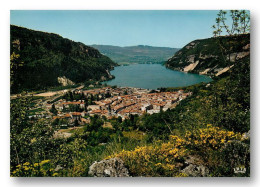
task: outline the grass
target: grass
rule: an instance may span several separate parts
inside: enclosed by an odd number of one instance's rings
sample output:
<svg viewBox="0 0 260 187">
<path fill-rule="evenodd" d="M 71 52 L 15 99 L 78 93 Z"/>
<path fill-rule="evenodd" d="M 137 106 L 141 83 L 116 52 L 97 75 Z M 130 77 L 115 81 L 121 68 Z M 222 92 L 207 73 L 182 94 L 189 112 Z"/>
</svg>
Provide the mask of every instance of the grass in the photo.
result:
<svg viewBox="0 0 260 187">
<path fill-rule="evenodd" d="M 75 84 L 75 85 L 61 86 L 50 88 L 46 91 L 57 91 L 67 89 L 76 88 L 80 86 L 80 84 Z"/>
<path fill-rule="evenodd" d="M 113 128 L 113 127 L 110 122 L 104 122 L 103 126 L 101 127 L 106 128 L 114 129 Z"/>
<path fill-rule="evenodd" d="M 45 110 L 41 108 L 36 108 L 38 109 L 33 109 L 28 111 L 30 115 L 33 115 L 39 112 L 45 111 Z"/>
<path fill-rule="evenodd" d="M 146 138 L 145 132 L 144 134 L 142 131 L 124 131 L 122 132 L 124 136 L 125 137 L 126 137 L 130 139 L 138 140 L 142 140 Z"/>
</svg>

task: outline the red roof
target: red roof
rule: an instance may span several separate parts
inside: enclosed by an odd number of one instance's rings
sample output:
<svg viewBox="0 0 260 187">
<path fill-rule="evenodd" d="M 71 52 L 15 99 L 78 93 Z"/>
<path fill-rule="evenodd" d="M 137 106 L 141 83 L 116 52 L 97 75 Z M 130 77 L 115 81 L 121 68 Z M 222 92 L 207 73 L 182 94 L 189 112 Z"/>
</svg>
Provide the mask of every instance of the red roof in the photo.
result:
<svg viewBox="0 0 260 187">
<path fill-rule="evenodd" d="M 74 116 L 80 116 L 82 114 L 79 112 L 72 112 L 71 114 Z"/>
<path fill-rule="evenodd" d="M 83 102 L 78 101 L 76 102 L 69 102 L 61 103 L 65 105 L 74 104 L 84 104 L 84 100 Z"/>
<path fill-rule="evenodd" d="M 65 117 L 70 117 L 70 115 L 71 114 L 67 113 L 66 112 Z"/>
</svg>

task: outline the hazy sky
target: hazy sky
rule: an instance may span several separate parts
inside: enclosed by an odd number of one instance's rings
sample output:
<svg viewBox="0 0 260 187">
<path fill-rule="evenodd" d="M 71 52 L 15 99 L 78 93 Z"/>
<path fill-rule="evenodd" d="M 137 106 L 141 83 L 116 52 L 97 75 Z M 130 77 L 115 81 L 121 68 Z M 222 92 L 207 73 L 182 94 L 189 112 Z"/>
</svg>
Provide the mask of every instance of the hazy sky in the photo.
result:
<svg viewBox="0 0 260 187">
<path fill-rule="evenodd" d="M 207 38 L 212 36 L 212 31 L 211 27 L 214 23 L 218 11 L 179 11 L 174 10 L 162 11 L 151 10 L 137 11 L 117 11 L 107 10 L 103 11 L 89 10 L 76 11 L 37 10 L 11 10 L 10 15 L 12 24 L 36 30 L 48 32 L 56 33 L 66 38 L 84 43 L 87 45 L 96 44 L 114 45 L 121 46 L 144 45 L 171 47 L 182 47 L 193 40 Z"/>
</svg>

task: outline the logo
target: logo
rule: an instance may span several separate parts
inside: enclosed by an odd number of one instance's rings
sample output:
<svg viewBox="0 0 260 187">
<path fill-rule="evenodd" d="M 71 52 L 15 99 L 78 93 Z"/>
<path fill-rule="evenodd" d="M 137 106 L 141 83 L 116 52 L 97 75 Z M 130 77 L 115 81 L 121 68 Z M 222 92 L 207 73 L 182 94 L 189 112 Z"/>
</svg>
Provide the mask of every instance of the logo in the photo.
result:
<svg viewBox="0 0 260 187">
<path fill-rule="evenodd" d="M 243 166 L 239 167 L 234 168 L 234 173 L 246 173 L 246 168 Z"/>
</svg>

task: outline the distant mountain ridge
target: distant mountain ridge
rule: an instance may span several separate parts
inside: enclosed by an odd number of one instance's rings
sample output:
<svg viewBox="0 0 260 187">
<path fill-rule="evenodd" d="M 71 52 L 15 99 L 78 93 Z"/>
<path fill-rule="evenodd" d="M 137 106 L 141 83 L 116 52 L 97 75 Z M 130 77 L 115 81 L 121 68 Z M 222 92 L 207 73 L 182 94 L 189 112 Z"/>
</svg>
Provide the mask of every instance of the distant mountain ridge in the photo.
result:
<svg viewBox="0 0 260 187">
<path fill-rule="evenodd" d="M 226 72 L 233 67 L 234 63 L 239 60 L 243 60 L 250 56 L 250 34 L 242 34 L 244 35 L 228 36 L 223 36 L 216 38 L 209 38 L 205 39 L 195 40 L 189 43 L 177 52 L 173 57 L 169 58 L 165 64 L 168 68 L 180 71 L 197 73 L 202 74 L 214 76 L 218 76 Z"/>
<path fill-rule="evenodd" d="M 93 47 L 97 49 L 103 54 L 109 57 L 114 61 L 120 64 L 142 63 L 162 63 L 164 62 L 173 55 L 174 55 L 175 52 L 179 50 L 179 48 L 159 47 L 149 46 L 145 45 L 131 46 L 122 47 L 118 46 L 106 45 L 90 45 Z"/>
<path fill-rule="evenodd" d="M 14 82 L 11 88 L 11 93 L 16 93 L 25 90 L 31 90 L 44 89 L 48 87 L 59 86 L 58 77 L 64 77 L 75 83 L 83 82 L 90 79 L 97 80 L 105 80 L 111 78 L 109 71 L 118 65 L 108 57 L 101 54 L 98 50 L 79 42 L 75 42 L 71 40 L 62 37 L 56 34 L 37 31 L 13 25 L 10 26 L 10 53 L 20 54 L 19 61 L 24 62 L 23 66 L 16 70 L 14 77 Z"/>
</svg>

